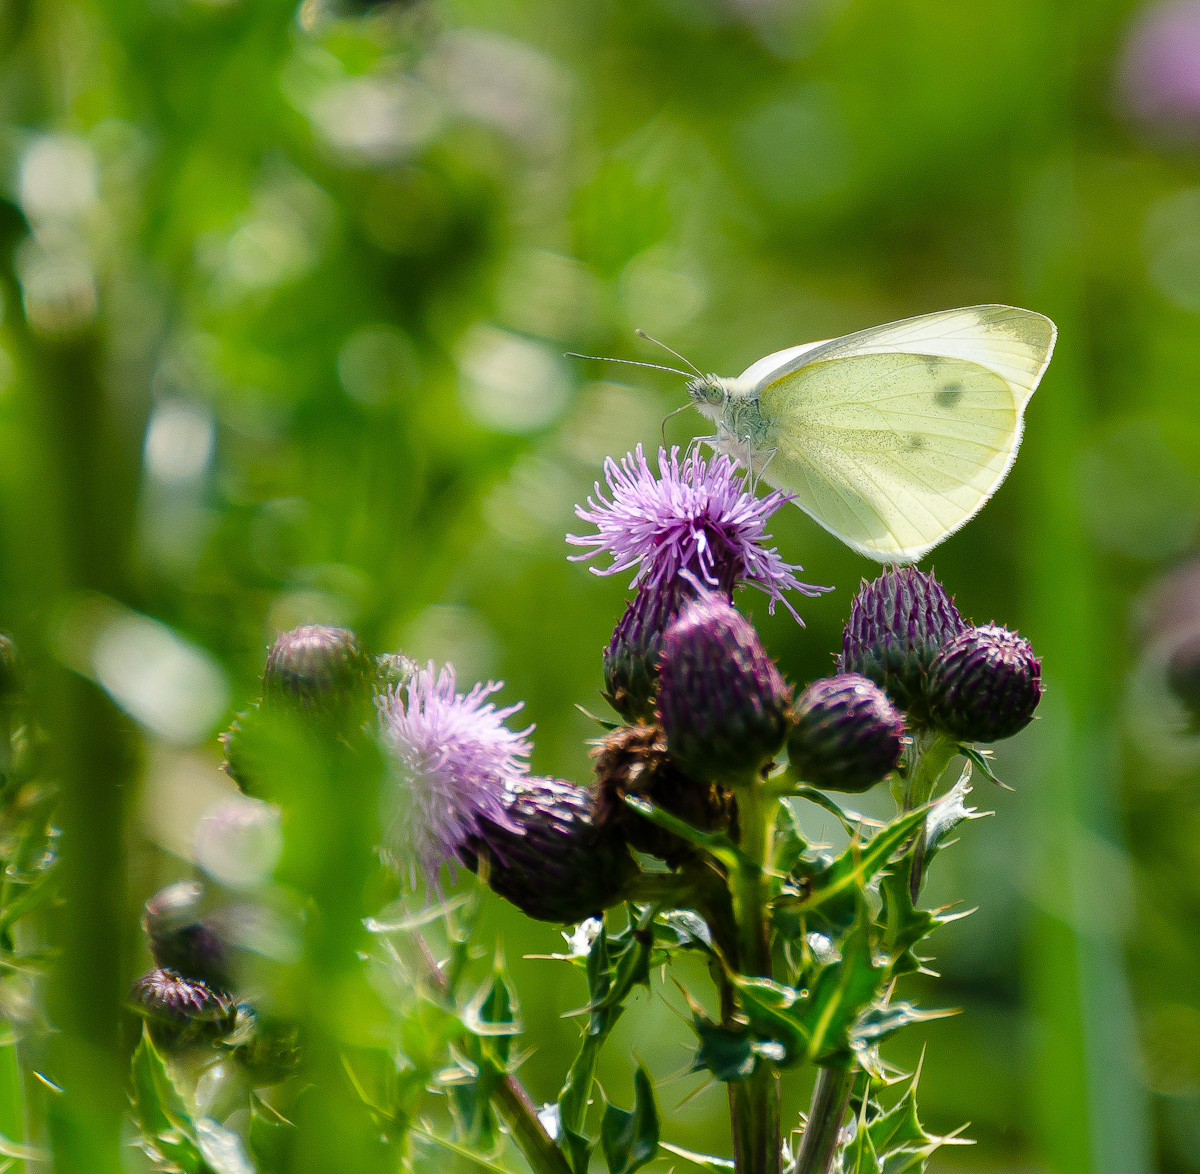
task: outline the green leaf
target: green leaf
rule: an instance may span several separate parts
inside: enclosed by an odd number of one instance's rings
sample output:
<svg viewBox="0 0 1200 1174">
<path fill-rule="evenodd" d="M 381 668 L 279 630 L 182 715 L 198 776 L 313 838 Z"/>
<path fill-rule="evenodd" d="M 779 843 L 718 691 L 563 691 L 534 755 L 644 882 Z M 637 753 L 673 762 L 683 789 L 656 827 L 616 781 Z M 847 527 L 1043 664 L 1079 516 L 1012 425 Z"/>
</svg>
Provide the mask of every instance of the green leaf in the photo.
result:
<svg viewBox="0 0 1200 1174">
<path fill-rule="evenodd" d="M 610 1104 L 606 1105 L 601 1126 L 601 1144 L 610 1174 L 632 1174 L 654 1158 L 658 1148 L 660 1127 L 652 1082 L 644 1067 L 639 1065 L 635 1078 L 635 1103 L 632 1111 L 622 1110 Z"/>
<path fill-rule="evenodd" d="M 281 1169 L 286 1166 L 288 1153 L 297 1133 L 295 1126 L 253 1091 L 250 1095 L 250 1115 L 249 1142 L 252 1151 L 259 1164 L 269 1169 Z"/>
<path fill-rule="evenodd" d="M 943 919 L 928 911 L 916 907 L 912 901 L 910 881 L 912 861 L 911 855 L 885 874 L 880 883 L 880 892 L 882 900 L 882 933 L 881 949 L 890 959 L 890 970 L 893 977 L 900 977 L 919 971 L 923 964 L 913 951 L 913 947 L 943 923 Z"/>
<path fill-rule="evenodd" d="M 922 1010 L 906 1002 L 896 1002 L 883 1007 L 873 1006 L 861 1015 L 850 1032 L 850 1042 L 855 1049 L 877 1043 L 904 1027 L 913 1023 L 930 1021 L 955 1015 L 958 1011 L 948 1010 Z"/>
<path fill-rule="evenodd" d="M 180 1130 L 190 1135 L 194 1133 L 194 1124 L 185 1102 L 175 1085 L 164 1061 L 151 1039 L 148 1026 L 143 1024 L 142 1036 L 132 1058 L 132 1078 L 137 1116 L 144 1132 L 152 1138 L 171 1130 Z"/>
<path fill-rule="evenodd" d="M 860 1119 L 858 1128 L 852 1140 L 842 1153 L 842 1168 L 845 1174 L 885 1174 L 871 1135 Z"/>
<path fill-rule="evenodd" d="M 802 786 L 791 792 L 793 796 L 814 803 L 835 816 L 845 831 L 852 836 L 858 835 L 862 827 L 879 827 L 884 825 L 851 809 L 842 807 L 828 796 L 815 788 L 808 786 Z"/>
<path fill-rule="evenodd" d="M 743 1080 L 752 1074 L 758 1062 L 758 1055 L 755 1049 L 756 1038 L 745 1030 L 735 1030 L 698 1017 L 694 1021 L 693 1026 L 700 1040 L 700 1044 L 693 1070 L 707 1069 L 717 1080 L 724 1082 Z"/>
<path fill-rule="evenodd" d="M 961 1138 L 955 1133 L 943 1136 L 933 1135 L 925 1130 L 918 1117 L 916 1096 L 921 1070 L 919 1066 L 902 1097 L 886 1112 L 875 1118 L 860 1132 L 869 1134 L 873 1148 L 880 1154 L 883 1162 L 883 1174 L 906 1174 L 910 1171 L 923 1171 L 930 1156 L 942 1146 L 973 1144 L 969 1139 Z"/>
<path fill-rule="evenodd" d="M 790 870 L 798 888 L 794 894 L 784 893 L 772 902 L 772 915 L 775 925 L 786 939 L 795 940 L 814 926 L 828 925 L 835 936 L 854 924 L 860 892 L 887 864 L 890 859 L 920 827 L 929 808 L 923 807 L 902 815 L 881 829 L 868 842 L 854 841 L 834 860 L 800 861 Z"/>
<path fill-rule="evenodd" d="M 700 915 L 689 909 L 676 909 L 659 912 L 655 920 L 655 945 L 667 949 L 678 948 L 699 950 L 710 956 L 714 956 L 714 946 L 711 929 L 706 921 Z"/>
<path fill-rule="evenodd" d="M 516 1174 L 510 1169 L 491 1159 L 451 1140 L 440 1136 L 422 1128 L 414 1128 L 410 1131 L 414 1137 L 448 1151 L 480 1168 L 496 1174 Z"/>
<path fill-rule="evenodd" d="M 755 868 L 754 864 L 730 838 L 722 834 L 701 831 L 643 798 L 629 794 L 622 796 L 625 803 L 653 823 L 675 834 L 709 854 L 730 869 Z"/>
<path fill-rule="evenodd" d="M 877 995 L 886 977 L 886 969 L 875 964 L 869 913 L 862 902 L 856 927 L 841 943 L 841 961 L 825 967 L 819 972 L 811 990 L 807 1020 L 810 1025 L 809 1060 L 821 1064 L 841 1064 L 851 1059 L 851 1031 L 861 1012 Z"/>
<path fill-rule="evenodd" d="M 212 1174 L 256 1174 L 254 1165 L 246 1154 L 240 1137 L 235 1133 L 224 1128 L 211 1118 L 201 1117 L 195 1124 L 196 1140 L 206 1168 Z"/>
<path fill-rule="evenodd" d="M 404 913 L 397 918 L 389 919 L 365 918 L 363 922 L 365 929 L 374 934 L 385 934 L 410 931 L 442 919 L 472 901 L 473 893 L 461 894 L 446 901 L 431 905 L 413 914 Z"/>
<path fill-rule="evenodd" d="M 21 1148 L 25 1129 L 25 1096 L 21 1070 L 14 1042 L 0 1048 L 0 1134 L 9 1139 L 17 1139 L 11 1143 Z M 23 1166 L 16 1166 L 13 1174 L 23 1174 Z M 5 1154 L 19 1161 L 22 1155 Z"/>
<path fill-rule="evenodd" d="M 790 873 L 802 859 L 809 846 L 808 842 L 803 833 L 797 814 L 790 803 L 782 801 L 776 814 L 773 835 L 773 856 L 774 868 L 783 873 Z"/>
<path fill-rule="evenodd" d="M 760 1040 L 775 1041 L 784 1053 L 778 1057 L 778 1065 L 784 1068 L 805 1062 L 810 1050 L 810 1025 L 806 1022 L 807 1013 L 811 1011 L 811 1001 L 806 993 L 768 979 L 733 975 L 732 980 L 738 991 L 744 1016 L 748 1019 L 751 1030 Z"/>
<path fill-rule="evenodd" d="M 945 845 L 951 832 L 960 824 L 966 821 L 984 818 L 993 813 L 979 811 L 966 805 L 965 800 L 972 790 L 970 785 L 971 771 L 971 762 L 967 761 L 958 782 L 931 807 L 926 822 L 926 867 L 937 851 Z"/>
</svg>

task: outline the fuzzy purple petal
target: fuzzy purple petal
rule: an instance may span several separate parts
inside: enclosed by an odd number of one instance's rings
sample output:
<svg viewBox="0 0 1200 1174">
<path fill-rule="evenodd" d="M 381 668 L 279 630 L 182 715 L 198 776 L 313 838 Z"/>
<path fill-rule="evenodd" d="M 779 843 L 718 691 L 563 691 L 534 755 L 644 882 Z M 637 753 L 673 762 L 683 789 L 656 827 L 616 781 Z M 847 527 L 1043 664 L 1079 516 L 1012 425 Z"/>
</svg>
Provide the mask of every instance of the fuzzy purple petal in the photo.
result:
<svg viewBox="0 0 1200 1174">
<path fill-rule="evenodd" d="M 532 725 L 521 731 L 510 730 L 503 722 L 521 708 L 521 703 L 500 709 L 485 699 L 503 687 L 500 683 L 477 684 L 468 694 L 457 693 L 454 669 L 449 664 L 435 675 L 433 662 L 416 672 L 405 686 L 393 689 L 378 699 L 382 728 L 394 767 L 394 781 L 384 799 L 385 847 L 398 863 L 407 862 L 413 887 L 420 872 L 431 887 L 436 887 L 442 863 L 454 864 L 465 841 L 479 834 L 484 820 L 509 828 L 505 802 L 506 787 L 527 775 Z"/>
<path fill-rule="evenodd" d="M 793 496 L 776 490 L 759 498 L 746 487 L 746 477 L 735 474 L 736 463 L 725 454 L 706 462 L 697 449 L 681 461 L 679 447 L 658 449 L 658 476 L 651 470 L 641 446 L 618 462 L 608 457 L 603 467 L 610 497 L 596 483 L 594 495 L 574 511 L 581 520 L 596 526 L 596 534 L 566 537 L 572 545 L 591 548 L 587 553 L 571 556 L 578 560 L 606 553 L 613 559 L 609 566 L 592 571 L 607 576 L 637 567 L 630 586 L 671 581 L 686 570 L 711 587 L 728 592 L 741 582 L 754 585 L 769 595 L 771 611 L 779 600 L 796 616 L 795 610 L 782 593 L 791 590 L 811 596 L 828 589 L 800 583 L 795 574 L 802 567 L 784 562 L 775 548 L 764 546 L 770 537 L 765 528 L 771 515 Z"/>
</svg>

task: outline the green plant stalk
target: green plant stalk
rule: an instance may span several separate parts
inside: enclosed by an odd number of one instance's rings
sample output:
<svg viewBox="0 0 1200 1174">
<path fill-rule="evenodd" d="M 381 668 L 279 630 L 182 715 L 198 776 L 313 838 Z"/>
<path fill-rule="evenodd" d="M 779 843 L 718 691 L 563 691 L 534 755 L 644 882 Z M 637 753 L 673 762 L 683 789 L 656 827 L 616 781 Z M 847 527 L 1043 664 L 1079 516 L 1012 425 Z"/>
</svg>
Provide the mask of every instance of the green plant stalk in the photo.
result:
<svg viewBox="0 0 1200 1174">
<path fill-rule="evenodd" d="M 918 735 L 914 747 L 914 767 L 903 783 L 900 805 L 902 812 L 912 811 L 928 802 L 932 796 L 937 784 L 957 751 L 957 743 L 937 732 Z M 910 882 L 910 892 L 914 903 L 918 898 L 923 880 L 925 858 L 926 834 L 924 825 L 919 834 L 914 853 Z"/>
<path fill-rule="evenodd" d="M 515 1074 L 507 1073 L 493 1094 L 501 1113 L 512 1131 L 513 1137 L 534 1174 L 573 1174 L 564 1154 L 550 1137 L 537 1113 L 534 1103 Z M 413 937 L 426 964 L 429 979 L 443 995 L 450 996 L 450 978 L 438 965 L 423 937 L 415 932 Z"/>
<path fill-rule="evenodd" d="M 494 1096 L 500 1110 L 513 1133 L 513 1137 L 534 1174 L 573 1174 L 563 1153 L 548 1135 L 527 1092 L 515 1076 L 510 1073 L 497 1086 Z"/>
<path fill-rule="evenodd" d="M 742 827 L 741 847 L 748 861 L 735 870 L 731 880 L 738 949 L 738 968 L 742 974 L 771 978 L 769 927 L 767 916 L 767 874 L 771 861 L 771 812 L 773 805 L 768 796 L 764 780 L 757 776 L 736 790 Z M 781 1128 L 779 1083 L 777 1074 L 761 1063 L 747 1080 L 730 1086 L 730 1099 L 735 1162 L 738 1174 L 781 1174 Z"/>
<path fill-rule="evenodd" d="M 794 1174 L 828 1174 L 832 1169 L 837 1150 L 838 1139 L 854 1082 L 855 1070 L 852 1065 L 844 1068 L 824 1067 L 819 1069 L 809 1113 Z"/>
</svg>

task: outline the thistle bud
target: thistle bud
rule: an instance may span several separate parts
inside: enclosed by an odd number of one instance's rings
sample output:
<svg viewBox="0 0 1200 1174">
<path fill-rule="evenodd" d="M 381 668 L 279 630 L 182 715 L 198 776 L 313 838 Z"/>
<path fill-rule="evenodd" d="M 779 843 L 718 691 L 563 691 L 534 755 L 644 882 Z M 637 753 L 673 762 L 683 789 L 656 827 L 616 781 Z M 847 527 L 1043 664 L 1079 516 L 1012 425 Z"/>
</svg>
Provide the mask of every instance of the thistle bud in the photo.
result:
<svg viewBox="0 0 1200 1174">
<path fill-rule="evenodd" d="M 507 785 L 506 805 L 507 827 L 485 817 L 480 820 L 480 833 L 471 836 L 459 851 L 460 860 L 473 871 L 481 871 L 481 858 L 486 858 L 486 877 L 491 889 L 535 919 L 573 925 L 621 901 L 623 888 L 636 868 L 620 836 L 596 820 L 592 793 L 567 781 L 526 776 Z"/>
<path fill-rule="evenodd" d="M 678 836 L 659 827 L 624 803 L 623 795 L 641 796 L 700 830 L 724 832 L 737 839 L 737 804 L 732 791 L 713 782 L 700 782 L 685 775 L 668 755 L 666 735 L 661 726 L 640 723 L 616 728 L 607 734 L 594 751 L 598 814 L 600 823 L 619 827 L 628 843 L 638 850 L 664 859 L 672 867 L 676 867 L 693 854 L 692 846 Z"/>
<path fill-rule="evenodd" d="M 198 981 L 211 987 L 224 988 L 229 985 L 227 948 L 218 934 L 199 918 L 204 888 L 195 882 L 179 882 L 162 889 L 147 901 L 142 921 L 156 965 L 161 968 Z"/>
<path fill-rule="evenodd" d="M 658 685 L 660 655 L 665 630 L 694 596 L 694 592 L 681 579 L 643 585 L 619 621 L 602 659 L 607 698 L 616 710 L 629 721 L 652 719 L 654 714 L 654 700 Z"/>
<path fill-rule="evenodd" d="M 270 649 L 263 676 L 263 705 L 284 707 L 299 713 L 337 717 L 366 702 L 371 697 L 378 669 L 362 648 L 355 634 L 348 629 L 307 624 L 282 634 Z"/>
<path fill-rule="evenodd" d="M 1028 725 L 1041 698 L 1040 663 L 1027 640 L 1001 626 L 987 626 L 967 630 L 950 641 L 934 661 L 929 674 L 929 704 L 934 723 L 961 741 L 992 742 L 1014 735 Z"/>
<path fill-rule="evenodd" d="M 1182 704 L 1187 712 L 1189 732 L 1197 732 L 1200 728 L 1200 632 L 1195 632 L 1182 640 L 1172 652 L 1167 667 L 1167 682 L 1170 689 Z"/>
<path fill-rule="evenodd" d="M 911 567 L 899 567 L 886 572 L 870 584 L 864 581 L 853 603 L 843 638 L 843 650 L 837 664 L 838 673 L 858 673 L 875 681 L 913 722 L 922 723 L 929 717 L 925 684 L 932 662 L 942 647 L 966 628 L 961 616 L 932 573 L 924 574 Z"/>
<path fill-rule="evenodd" d="M 214 1043 L 228 1034 L 235 1027 L 236 1009 L 232 999 L 224 991 L 210 987 L 199 979 L 188 978 L 169 968 L 159 968 L 145 975 L 134 984 L 128 999 L 130 1009 L 145 1020 L 155 1043 L 166 1050 L 177 1051 L 193 1045 Z"/>
<path fill-rule="evenodd" d="M 703 779 L 729 783 L 744 782 L 756 775 L 782 747 L 789 727 L 790 691 L 748 620 L 724 600 L 708 597 L 693 602 L 664 635 L 658 702 L 658 716 L 666 735 L 670 754 L 688 774 Z"/>
<path fill-rule="evenodd" d="M 876 683 L 861 675 L 849 673 L 817 681 L 810 685 L 796 702 L 793 712 L 795 724 L 787 742 L 790 763 L 801 778 L 821 789 L 860 793 L 882 780 L 898 765 L 904 746 L 904 719 Z"/>
</svg>

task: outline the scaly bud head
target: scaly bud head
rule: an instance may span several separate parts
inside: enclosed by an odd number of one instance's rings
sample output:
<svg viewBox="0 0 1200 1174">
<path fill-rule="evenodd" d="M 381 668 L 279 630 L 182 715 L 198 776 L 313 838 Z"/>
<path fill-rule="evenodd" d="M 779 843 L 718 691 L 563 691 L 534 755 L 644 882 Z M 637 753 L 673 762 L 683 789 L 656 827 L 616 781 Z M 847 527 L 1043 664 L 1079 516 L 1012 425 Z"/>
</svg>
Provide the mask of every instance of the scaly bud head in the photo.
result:
<svg viewBox="0 0 1200 1174">
<path fill-rule="evenodd" d="M 660 583 L 644 583 L 618 623 L 603 657 L 603 669 L 607 696 L 614 709 L 629 721 L 653 719 L 658 684 L 659 664 L 665 630 L 677 617 L 684 606 L 695 596 L 695 592 L 685 580 L 676 579 Z"/>
<path fill-rule="evenodd" d="M 134 984 L 128 999 L 129 1008 L 148 1024 L 153 1041 L 166 1051 L 178 1051 L 194 1045 L 211 1044 L 229 1034 L 236 1022 L 236 1009 L 232 999 L 226 992 L 212 988 L 198 979 L 188 978 L 169 968 L 159 968 L 145 975 Z"/>
<path fill-rule="evenodd" d="M 905 727 L 903 717 L 876 683 L 859 674 L 850 673 L 816 681 L 806 689 L 794 706 L 795 725 L 787 741 L 790 764 L 801 778 L 821 789 L 858 793 L 868 789 L 886 777 L 899 763 L 905 742 Z"/>
<path fill-rule="evenodd" d="M 658 716 L 667 737 L 669 753 L 689 775 L 702 779 L 731 784 L 743 783 L 757 775 L 782 747 L 790 724 L 790 691 L 747 618 L 723 600 L 709 596 L 692 602 L 664 636 L 658 700 Z"/>
<path fill-rule="evenodd" d="M 166 887 L 158 892 L 146 902 L 142 923 L 156 966 L 173 971 L 188 979 L 196 979 L 211 987 L 224 988 L 229 985 L 227 948 L 217 933 L 201 919 L 202 886 L 194 882 L 183 881 Z"/>
<path fill-rule="evenodd" d="M 470 836 L 459 852 L 460 860 L 473 871 L 485 872 L 490 888 L 535 919 L 571 925 L 598 914 L 621 900 L 624 887 L 637 868 L 615 828 L 601 826 L 596 818 L 593 793 L 572 783 L 548 778 L 527 777 L 508 783 L 506 799 L 507 826 L 482 817 L 479 832 Z"/>
<path fill-rule="evenodd" d="M 924 574 L 911 567 L 899 567 L 886 572 L 870 584 L 864 582 L 852 604 L 843 639 L 843 650 L 838 663 L 838 673 L 859 673 L 877 683 L 914 724 L 922 724 L 929 718 L 925 683 L 933 661 L 942 647 L 966 628 L 961 616 L 932 573 Z"/>
<path fill-rule="evenodd" d="M 1030 723 L 1042 695 L 1040 663 L 1028 641 L 1002 627 L 992 625 L 967 630 L 950 641 L 934 661 L 929 674 L 929 702 L 933 723 L 963 742 L 992 742 L 1014 735 Z"/>
<path fill-rule="evenodd" d="M 263 679 L 263 701 L 265 706 L 275 706 L 306 714 L 340 716 L 369 701 L 378 671 L 374 662 L 366 655 L 354 633 L 348 629 L 315 625 L 306 625 L 281 634 L 268 653 Z"/>
</svg>

